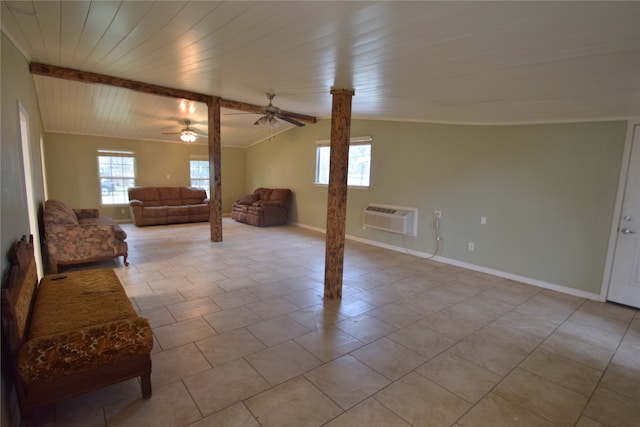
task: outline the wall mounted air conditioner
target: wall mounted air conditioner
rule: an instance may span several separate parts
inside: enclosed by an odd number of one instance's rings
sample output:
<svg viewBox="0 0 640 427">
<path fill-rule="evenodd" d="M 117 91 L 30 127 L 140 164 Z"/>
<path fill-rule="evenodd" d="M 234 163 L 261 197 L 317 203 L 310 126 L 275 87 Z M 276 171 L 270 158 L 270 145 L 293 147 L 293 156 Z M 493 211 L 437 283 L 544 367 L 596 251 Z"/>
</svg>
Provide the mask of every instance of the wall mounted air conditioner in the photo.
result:
<svg viewBox="0 0 640 427">
<path fill-rule="evenodd" d="M 417 236 L 418 208 L 405 207 L 370 203 L 363 211 L 363 228 L 370 228 L 395 233 L 411 236 Z"/>
</svg>

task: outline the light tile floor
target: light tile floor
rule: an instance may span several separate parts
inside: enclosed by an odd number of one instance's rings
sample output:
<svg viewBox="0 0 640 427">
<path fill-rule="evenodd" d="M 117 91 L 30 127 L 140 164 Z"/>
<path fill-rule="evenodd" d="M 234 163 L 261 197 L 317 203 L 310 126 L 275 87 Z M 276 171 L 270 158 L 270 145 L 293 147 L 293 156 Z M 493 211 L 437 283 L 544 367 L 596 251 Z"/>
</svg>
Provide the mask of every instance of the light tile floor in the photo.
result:
<svg viewBox="0 0 640 427">
<path fill-rule="evenodd" d="M 294 426 L 490 426 L 640 426 L 640 315 L 637 310 L 575 297 L 350 241 L 346 245 L 343 300 L 323 300 L 324 235 L 297 227 L 257 228 L 223 219 L 224 243 L 210 243 L 208 223 L 139 228 L 126 224 L 130 253 L 130 267 L 113 264 L 137 310 L 151 321 L 155 335 L 152 372 L 153 398 L 142 401 L 137 380 L 132 380 L 64 402 L 42 416 L 48 426 Z"/>
</svg>

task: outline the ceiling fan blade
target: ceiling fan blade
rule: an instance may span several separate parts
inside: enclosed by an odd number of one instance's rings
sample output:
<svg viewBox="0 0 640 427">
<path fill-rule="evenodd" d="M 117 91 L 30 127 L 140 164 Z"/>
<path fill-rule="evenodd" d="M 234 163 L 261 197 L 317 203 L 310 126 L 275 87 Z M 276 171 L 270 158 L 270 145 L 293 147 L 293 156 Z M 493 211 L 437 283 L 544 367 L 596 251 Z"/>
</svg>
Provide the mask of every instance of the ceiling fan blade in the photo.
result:
<svg viewBox="0 0 640 427">
<path fill-rule="evenodd" d="M 284 115 L 279 115 L 278 118 L 290 123 L 296 126 L 300 127 L 304 127 L 306 125 L 303 123 L 288 117 Z"/>
<path fill-rule="evenodd" d="M 163 132 L 160 134 L 165 135 L 179 135 L 183 132 Z"/>
</svg>

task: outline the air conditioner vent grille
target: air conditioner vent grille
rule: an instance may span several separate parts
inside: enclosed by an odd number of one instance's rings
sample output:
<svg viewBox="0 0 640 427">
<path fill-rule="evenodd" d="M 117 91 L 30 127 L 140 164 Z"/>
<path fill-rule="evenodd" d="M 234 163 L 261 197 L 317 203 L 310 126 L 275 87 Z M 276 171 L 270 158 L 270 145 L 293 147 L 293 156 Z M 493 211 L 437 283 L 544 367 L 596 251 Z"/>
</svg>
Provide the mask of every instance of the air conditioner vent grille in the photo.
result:
<svg viewBox="0 0 640 427">
<path fill-rule="evenodd" d="M 386 208 L 382 207 L 372 206 L 367 206 L 366 210 L 369 211 L 385 213 L 390 214 L 395 214 L 397 211 L 397 209 Z"/>
<path fill-rule="evenodd" d="M 417 220 L 418 208 L 413 208 L 385 205 L 369 204 L 363 211 L 363 228 L 370 228 L 404 235 L 417 236 Z"/>
</svg>

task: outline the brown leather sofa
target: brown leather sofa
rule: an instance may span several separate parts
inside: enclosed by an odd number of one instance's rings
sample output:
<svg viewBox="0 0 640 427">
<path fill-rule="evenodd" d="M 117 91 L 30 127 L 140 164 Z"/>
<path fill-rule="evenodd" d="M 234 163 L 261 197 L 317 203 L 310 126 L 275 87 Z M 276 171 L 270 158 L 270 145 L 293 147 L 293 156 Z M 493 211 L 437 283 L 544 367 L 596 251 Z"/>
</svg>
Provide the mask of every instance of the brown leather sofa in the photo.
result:
<svg viewBox="0 0 640 427">
<path fill-rule="evenodd" d="M 288 222 L 289 208 L 292 192 L 288 189 L 280 189 L 258 188 L 254 192 L 239 199 L 234 202 L 231 215 L 233 220 L 261 227 L 285 224 Z"/>
<path fill-rule="evenodd" d="M 208 221 L 210 213 L 209 202 L 205 190 L 193 187 L 161 187 L 146 186 L 129 188 L 128 193 L 131 216 L 136 226 L 156 225 L 192 222 Z"/>
</svg>

